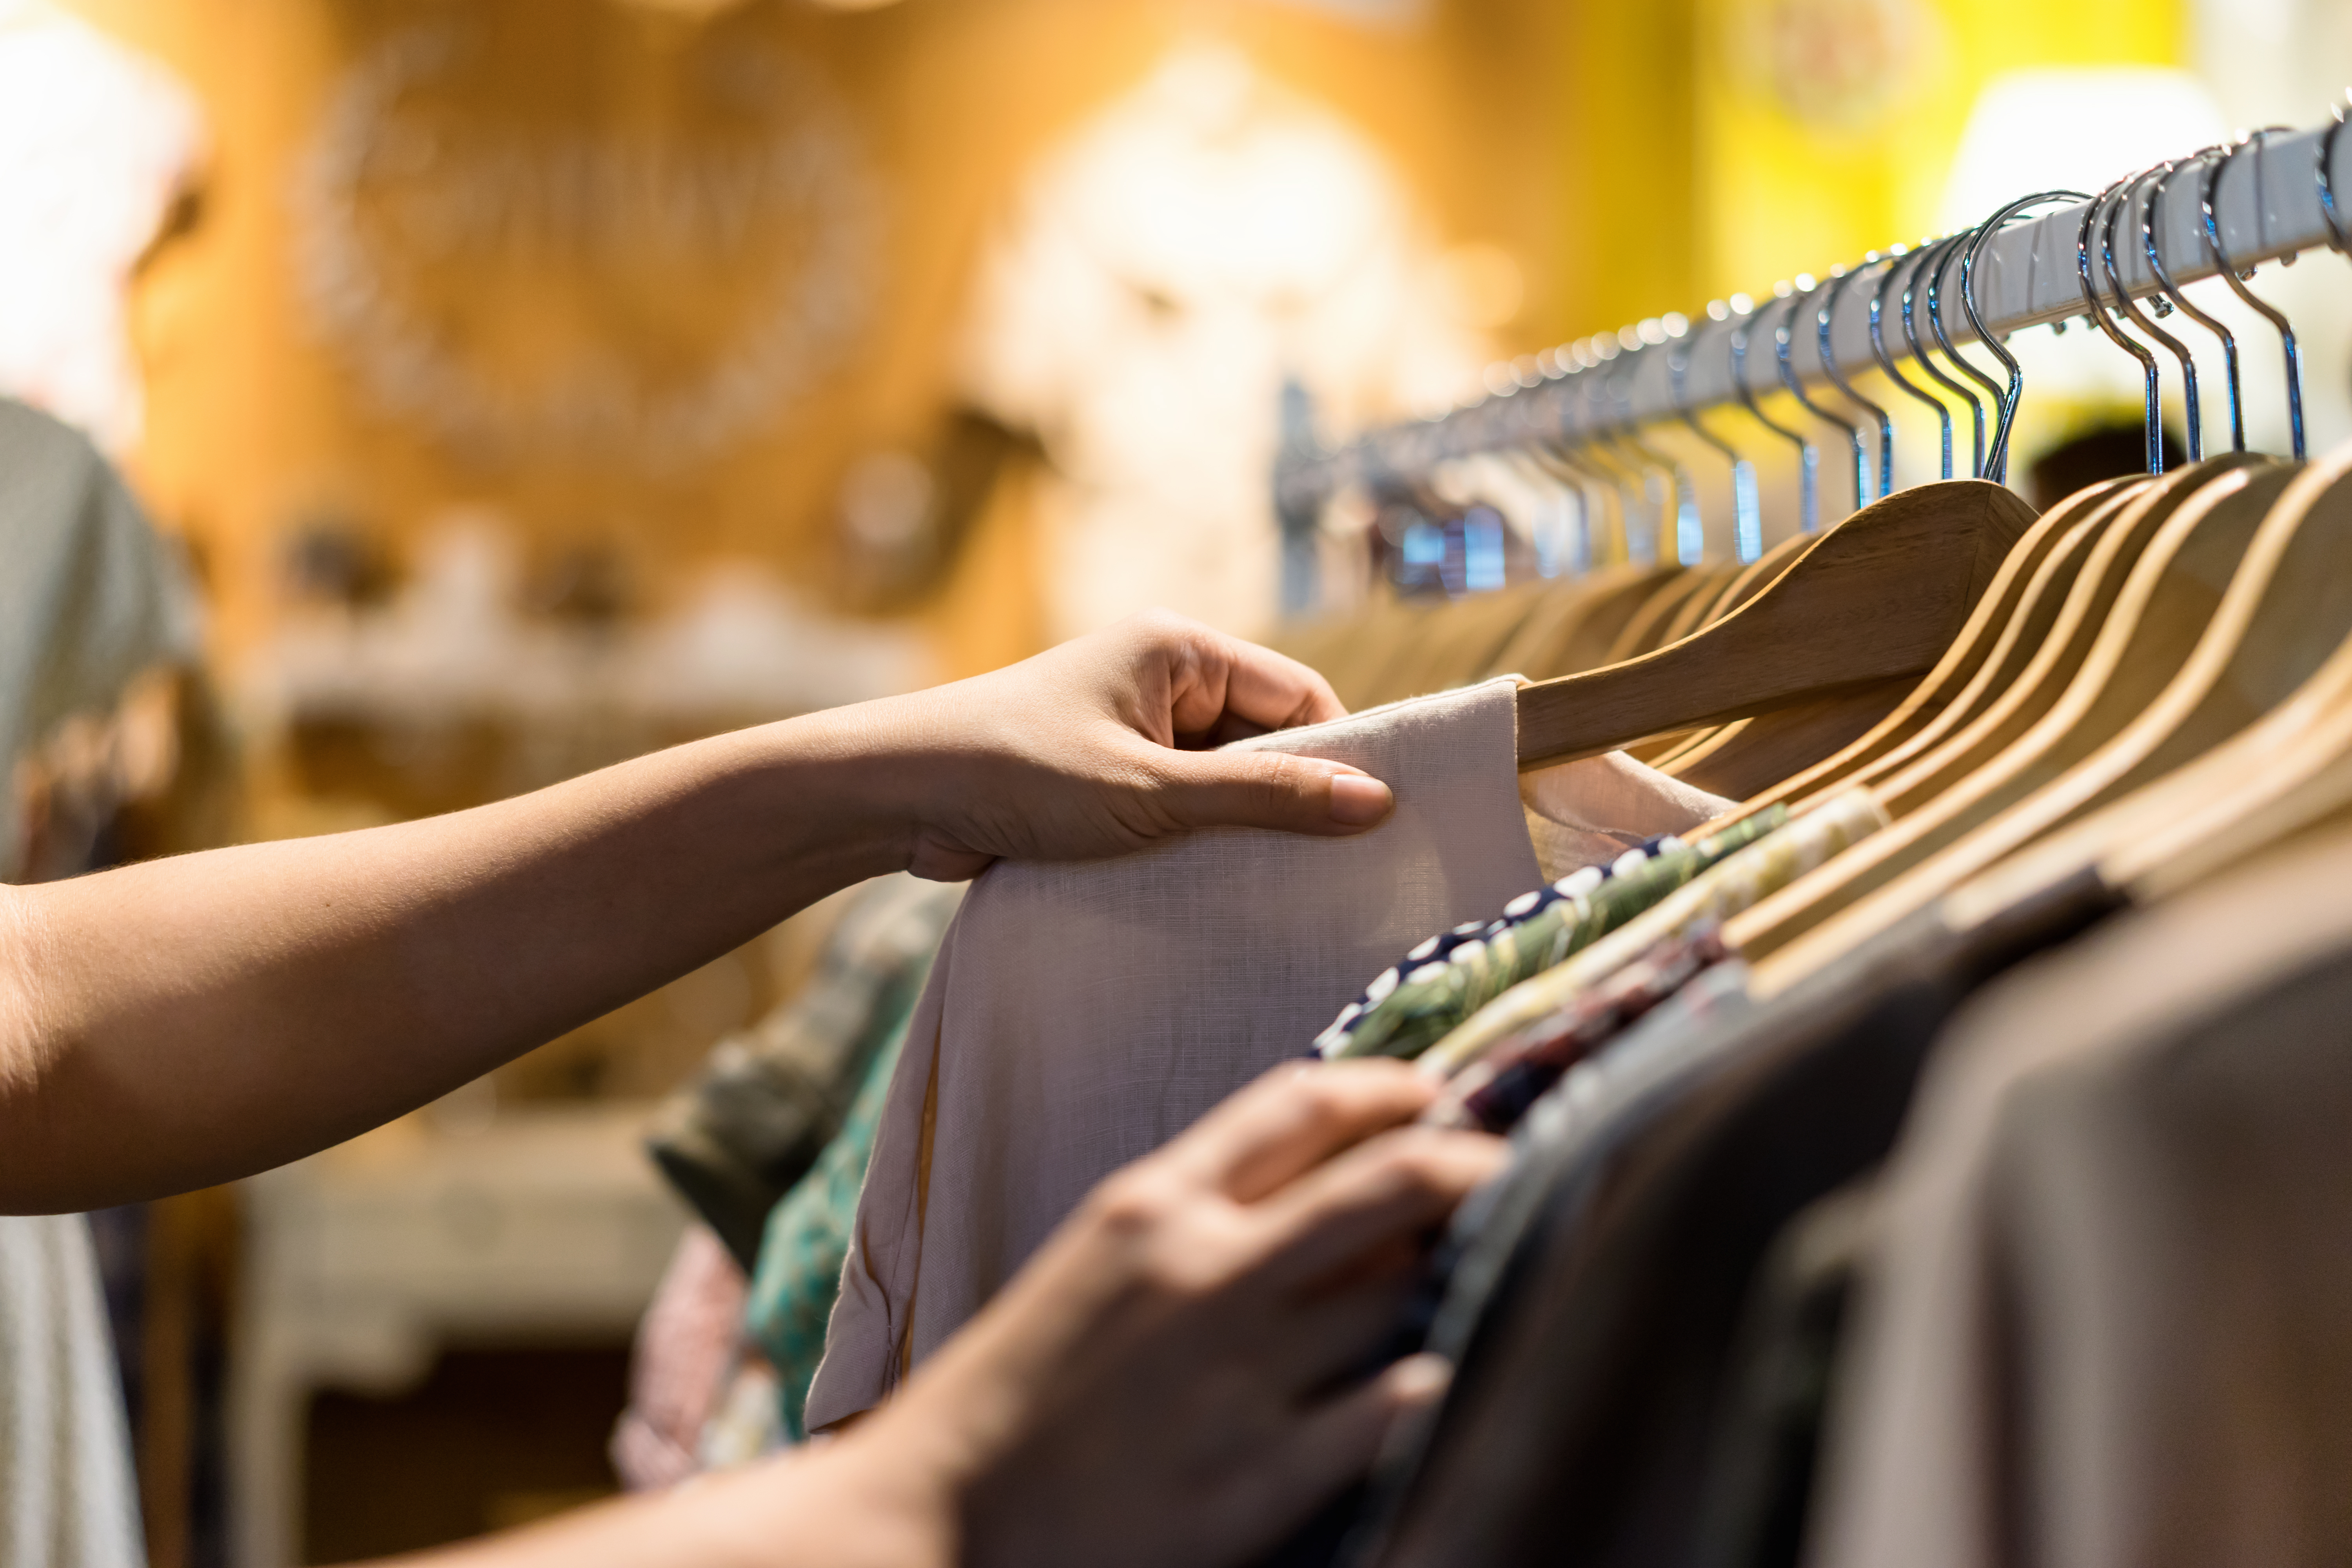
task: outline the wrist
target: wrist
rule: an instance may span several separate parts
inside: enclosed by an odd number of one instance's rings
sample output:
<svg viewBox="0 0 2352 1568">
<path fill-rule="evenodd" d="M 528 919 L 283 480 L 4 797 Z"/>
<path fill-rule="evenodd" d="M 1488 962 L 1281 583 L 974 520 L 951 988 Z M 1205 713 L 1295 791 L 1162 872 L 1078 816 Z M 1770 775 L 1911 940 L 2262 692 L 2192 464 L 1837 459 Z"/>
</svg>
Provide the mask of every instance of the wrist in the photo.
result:
<svg viewBox="0 0 2352 1568">
<path fill-rule="evenodd" d="M 773 802 L 778 813 L 815 827 L 823 842 L 802 847 L 802 852 L 850 859 L 861 877 L 908 869 L 922 835 L 935 819 L 940 781 L 935 742 L 927 740 L 925 716 L 916 710 L 919 693 L 825 710 L 768 726 L 762 774 L 784 798 Z"/>
</svg>

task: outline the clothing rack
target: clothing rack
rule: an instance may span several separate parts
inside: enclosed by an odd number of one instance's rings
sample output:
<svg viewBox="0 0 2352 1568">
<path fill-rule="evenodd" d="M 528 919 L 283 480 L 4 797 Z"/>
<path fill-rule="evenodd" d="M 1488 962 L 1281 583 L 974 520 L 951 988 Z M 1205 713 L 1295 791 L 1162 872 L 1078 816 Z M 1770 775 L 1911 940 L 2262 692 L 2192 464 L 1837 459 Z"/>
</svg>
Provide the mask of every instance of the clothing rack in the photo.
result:
<svg viewBox="0 0 2352 1568">
<path fill-rule="evenodd" d="M 1575 345 L 1489 368 L 1489 395 L 1436 418 L 1370 431 L 1335 452 L 1316 452 L 1298 438 L 1299 420 L 1276 469 L 1276 499 L 1287 544 L 1310 530 L 1322 503 L 1341 488 L 1391 475 L 1423 473 L 1443 460 L 1525 441 L 1541 421 L 1564 437 L 1595 426 L 1623 429 L 1739 402 L 1739 380 L 1755 397 L 1784 391 L 1774 332 L 1789 325 L 1789 369 L 1810 388 L 1826 385 L 1813 292 L 1792 308 L 1781 296 L 1692 319 L 1657 318 Z M 2324 128 L 2262 135 L 2231 157 L 2215 188 L 2215 220 L 2224 252 L 2240 270 L 2352 237 L 2352 137 Z M 2077 245 L 2088 203 L 2076 201 L 1990 236 L 1970 268 L 1977 312 L 1995 337 L 2084 314 Z M 2156 246 L 2175 285 L 2217 276 L 2200 201 L 2204 164 L 2186 154 L 2157 213 Z M 1828 337 L 1836 370 L 1849 380 L 1876 369 L 1869 315 L 1883 255 L 1834 298 Z M 2147 181 L 2116 231 L 2113 251 L 2116 273 L 2134 301 L 2160 292 L 2138 231 L 2140 205 L 2153 196 Z M 1959 247 L 1942 253 L 1940 324 L 1954 344 L 1981 342 L 1959 300 Z M 1898 299 L 1912 279 L 1897 277 L 1888 289 L 1880 333 L 1887 350 L 1908 371 L 1916 365 L 1900 329 Z M 2095 235 L 2090 266 L 2102 301 L 2113 302 Z M 1896 253 L 1891 266 L 1917 274 L 1930 247 Z M 2336 210 L 2331 215 L 2319 174 L 2325 151 Z M 1924 306 L 1915 311 L 1921 342 L 1932 343 Z M 1583 382 L 1592 369 L 1606 370 L 1597 388 Z M 1741 328 L 1750 334 L 1744 354 L 1734 354 Z M 1580 408 L 1566 395 L 1572 386 L 1589 401 Z"/>
</svg>

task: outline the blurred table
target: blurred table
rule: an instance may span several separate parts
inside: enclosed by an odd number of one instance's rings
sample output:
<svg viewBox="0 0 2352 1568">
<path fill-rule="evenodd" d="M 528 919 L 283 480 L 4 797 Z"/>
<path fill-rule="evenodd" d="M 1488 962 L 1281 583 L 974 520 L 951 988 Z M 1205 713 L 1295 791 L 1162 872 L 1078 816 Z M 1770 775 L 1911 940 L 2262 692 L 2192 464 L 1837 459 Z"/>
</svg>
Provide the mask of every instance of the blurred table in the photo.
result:
<svg viewBox="0 0 2352 1568">
<path fill-rule="evenodd" d="M 417 1384 L 446 1344 L 549 1345 L 626 1339 L 652 1294 L 686 1219 L 638 1145 L 648 1107 L 632 1103 L 522 1106 L 469 1118 L 426 1111 L 244 1184 L 244 1261 L 231 1373 L 231 1479 L 236 1568 L 289 1568 L 299 1559 L 305 1418 L 310 1394 L 325 1386 L 390 1395 Z"/>
</svg>

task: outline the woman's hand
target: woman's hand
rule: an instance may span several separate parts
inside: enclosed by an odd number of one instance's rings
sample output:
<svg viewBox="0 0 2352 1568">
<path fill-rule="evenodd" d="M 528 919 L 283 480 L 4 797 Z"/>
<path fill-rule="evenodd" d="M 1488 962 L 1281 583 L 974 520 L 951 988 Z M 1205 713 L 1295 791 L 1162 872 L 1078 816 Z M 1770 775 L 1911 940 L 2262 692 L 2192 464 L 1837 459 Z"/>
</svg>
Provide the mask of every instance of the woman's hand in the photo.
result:
<svg viewBox="0 0 2352 1568">
<path fill-rule="evenodd" d="M 1244 1089 L 1165 1147 L 1104 1181 L 992 1303 L 924 1365 L 897 1398 L 838 1438 L 647 1497 L 603 1505 L 434 1557 L 435 1568 L 642 1568 L 683 1562 L 719 1568 L 1225 1568 L 1267 1551 L 1367 1468 L 1395 1418 L 1440 1396 L 1447 1369 L 1422 1354 L 1362 1378 L 1357 1370 L 1389 1341 L 1430 1236 L 1467 1194 L 1503 1165 L 1505 1145 L 1482 1135 L 1406 1126 L 1435 1090 L 1404 1064 L 1366 1061 L 1285 1067 Z"/>
<path fill-rule="evenodd" d="M 1269 1548 L 1368 1467 L 1395 1417 L 1440 1395 L 1447 1371 L 1433 1356 L 1414 1356 L 1363 1379 L 1358 1372 L 1394 1332 L 1434 1228 L 1504 1162 L 1504 1145 L 1493 1139 L 1403 1125 L 1429 1101 L 1432 1087 L 1402 1065 L 1371 1062 L 1281 1068 L 1241 1092 L 1165 1148 L 1106 1180 L 992 1305 L 925 1366 L 898 1398 L 843 1440 L 843 1459 L 946 1478 L 962 1563 L 1082 1568 L 1106 1563 L 1213 1568 Z"/>
<path fill-rule="evenodd" d="M 950 881 L 974 876 L 994 858 L 1077 859 L 1118 855 L 1194 827 L 1249 825 L 1317 835 L 1354 834 L 1385 818 L 1393 802 L 1386 785 L 1345 764 L 1267 752 L 1218 752 L 1208 749 L 1251 734 L 1338 718 L 1346 712 L 1325 680 L 1300 663 L 1172 615 L 1154 612 L 985 676 L 843 713 L 865 726 L 860 748 L 888 768 L 914 824 L 910 867 L 919 876 Z"/>
</svg>

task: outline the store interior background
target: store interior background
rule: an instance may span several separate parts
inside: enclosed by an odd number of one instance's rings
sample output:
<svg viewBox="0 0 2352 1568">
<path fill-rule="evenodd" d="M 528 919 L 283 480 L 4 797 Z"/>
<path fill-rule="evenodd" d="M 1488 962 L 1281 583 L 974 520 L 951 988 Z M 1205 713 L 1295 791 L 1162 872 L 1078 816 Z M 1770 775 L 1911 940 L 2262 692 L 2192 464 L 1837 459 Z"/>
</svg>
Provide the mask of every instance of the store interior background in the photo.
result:
<svg viewBox="0 0 2352 1568">
<path fill-rule="evenodd" d="M 1247 633 L 1274 623 L 1277 557 L 1268 486 L 1286 381 L 1306 388 L 1323 439 L 1475 398 L 1486 364 L 1942 232 L 2028 190 L 2088 184 L 2248 126 L 2316 123 L 2352 74 L 2352 16 L 2320 0 L 63 0 L 63 6 L 153 66 L 152 116 L 109 119 L 70 178 L 121 182 L 116 225 L 72 227 L 105 286 L 58 307 L 39 266 L 1 262 L 0 387 L 90 428 L 191 563 L 206 606 L 204 665 L 152 696 L 173 762 L 110 829 L 124 856 L 364 826 L 492 800 L 676 740 L 982 671 L 1157 601 Z M 156 1204 L 109 1228 L 154 1563 L 332 1562 L 511 1524 L 602 1493 L 630 1328 L 683 1220 L 635 1147 L 646 1105 L 798 984 L 812 956 L 790 925 L 388 1130 L 241 1189 Z M 2352 277 L 2324 255 L 2257 282 L 2303 331 L 2313 450 L 2352 431 Z M 2136 372 L 2110 345 L 2025 333 L 2030 417 L 2020 458 L 2135 408 Z M 21 144 L 71 115 L 0 104 L 0 213 L 42 174 Z M 2275 344 L 2247 333 L 2250 434 L 2276 449 Z M 54 0 L 0 0 L 0 63 L 10 37 Z M 12 248 L 50 233 L 18 204 Z"/>
</svg>

